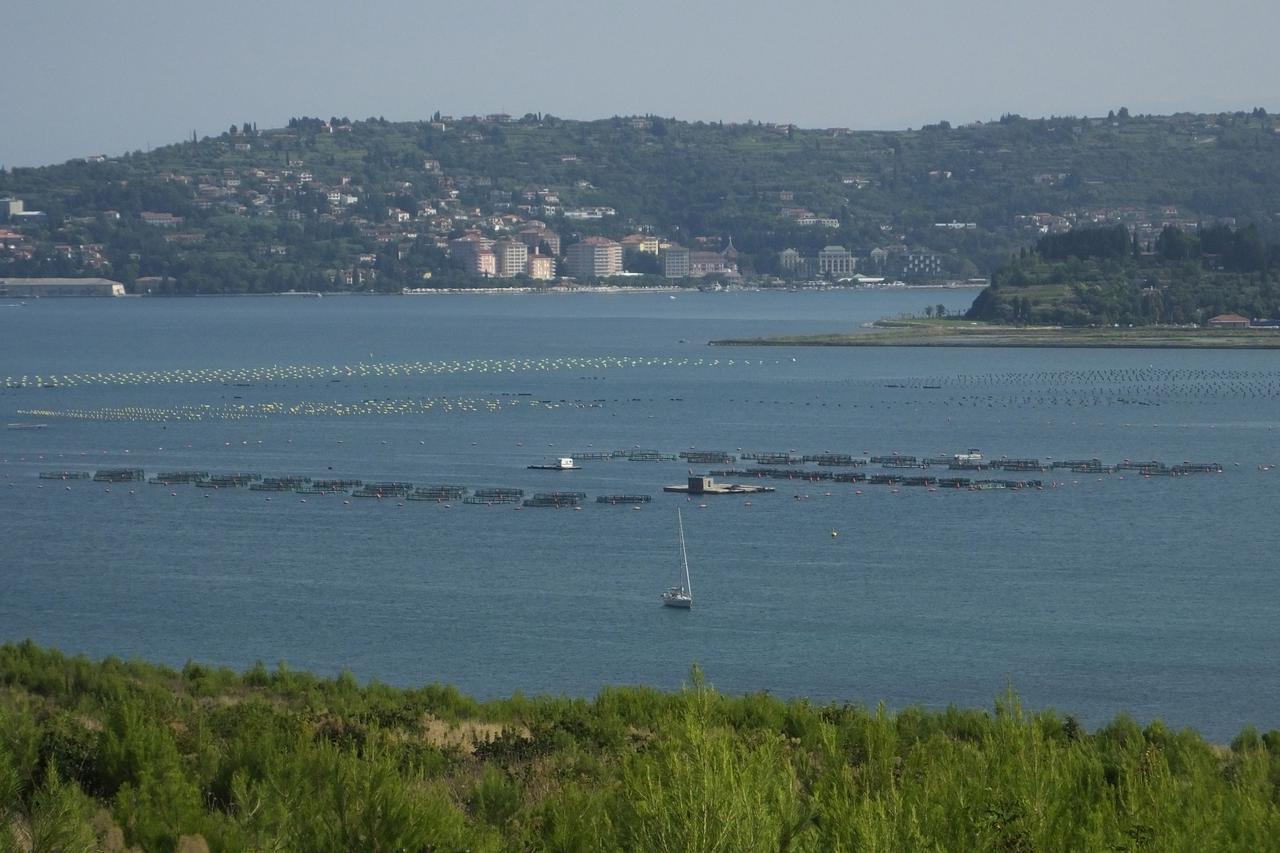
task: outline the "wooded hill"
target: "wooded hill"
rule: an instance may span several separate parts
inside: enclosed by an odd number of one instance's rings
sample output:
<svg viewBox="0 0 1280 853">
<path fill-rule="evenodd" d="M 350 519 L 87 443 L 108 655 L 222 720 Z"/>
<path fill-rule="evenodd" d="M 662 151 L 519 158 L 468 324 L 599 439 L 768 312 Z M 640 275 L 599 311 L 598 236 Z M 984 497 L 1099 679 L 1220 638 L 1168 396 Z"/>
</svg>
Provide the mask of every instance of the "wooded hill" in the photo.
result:
<svg viewBox="0 0 1280 853">
<path fill-rule="evenodd" d="M 479 703 L 439 685 L 408 690 L 257 665 L 243 674 L 188 663 L 180 672 L 135 661 L 73 659 L 28 643 L 0 646 L 0 850 L 276 850 L 847 851 L 860 850 L 1276 850 L 1280 835 L 1280 732 L 1243 731 L 1228 747 L 1207 743 L 1194 732 L 1119 717 L 1091 734 L 1070 716 L 1024 710 L 1013 693 L 998 698 L 992 710 L 900 711 L 716 693 L 695 668 L 685 689 L 675 694 L 640 688 L 606 688 L 594 700 L 520 697 Z"/>
<path fill-rule="evenodd" d="M 796 128 L 788 125 L 685 122 L 653 116 L 574 121 L 538 114 L 414 122 L 297 118 L 285 128 L 261 131 L 247 121 L 221 135 L 115 157 L 0 173 L 0 197 L 13 196 L 48 217 L 0 224 L 20 237 L 0 250 L 0 275 L 106 275 L 132 286 L 142 276 L 163 292 L 263 292 L 290 289 L 381 289 L 466 282 L 441 247 L 466 229 L 516 228 L 530 220 L 544 221 L 567 245 L 587 233 L 616 237 L 643 230 L 694 248 L 722 249 L 731 235 L 744 273 L 779 273 L 778 252 L 790 247 L 810 256 L 826 245 L 842 245 L 864 256 L 876 247 L 939 251 L 944 275 L 961 278 L 989 273 L 1044 232 L 1098 222 L 1125 224 L 1149 241 L 1167 223 L 1190 229 L 1197 223 L 1253 224 L 1265 238 L 1275 231 L 1280 182 L 1280 140 L 1275 119 L 1258 111 L 1203 115 L 1019 118 L 955 127 L 944 122 L 915 130 L 883 132 Z"/>
<path fill-rule="evenodd" d="M 1172 226 L 1164 228 L 1153 244 L 1142 246 L 1122 225 L 1108 228 L 1083 229 L 1040 239 L 1031 251 L 1023 250 L 993 274 L 990 285 L 976 298 L 965 319 L 1002 323 L 1084 325 L 1202 325 L 1217 315 L 1236 314 L 1251 320 L 1280 318 L 1280 244 L 1266 245 L 1256 227 L 1234 228 L 1219 225 L 1191 234 Z"/>
</svg>

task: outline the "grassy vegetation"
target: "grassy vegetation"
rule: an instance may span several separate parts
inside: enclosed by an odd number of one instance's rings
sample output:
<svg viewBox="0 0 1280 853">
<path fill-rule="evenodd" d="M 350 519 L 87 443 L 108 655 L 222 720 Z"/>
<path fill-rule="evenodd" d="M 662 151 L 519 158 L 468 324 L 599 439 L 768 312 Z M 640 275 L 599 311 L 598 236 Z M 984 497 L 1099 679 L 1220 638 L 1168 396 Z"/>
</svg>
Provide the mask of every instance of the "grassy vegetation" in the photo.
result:
<svg viewBox="0 0 1280 853">
<path fill-rule="evenodd" d="M 114 848 L 245 850 L 815 850 L 1263 850 L 1280 848 L 1280 732 L 1244 731 L 1229 747 L 1210 745 L 1192 731 L 1172 732 L 1157 722 L 1144 728 L 1123 715 L 1092 734 L 1068 716 L 1024 710 L 1012 692 L 989 710 L 899 711 L 781 700 L 767 695 L 727 697 L 706 686 L 696 668 L 685 690 L 606 689 L 594 700 L 516 697 L 480 704 L 444 686 L 404 690 L 257 666 L 243 674 L 189 664 L 180 672 L 143 663 L 72 658 L 26 643 L 0 647 L 0 851 Z"/>
<path fill-rule="evenodd" d="M 717 346 L 881 346 L 1151 348 L 1265 349 L 1280 348 L 1280 329 L 1222 329 L 1155 327 L 1097 327 L 1017 326 L 946 318 L 931 320 L 886 320 L 875 323 L 875 331 L 717 340 L 709 342 Z"/>
</svg>

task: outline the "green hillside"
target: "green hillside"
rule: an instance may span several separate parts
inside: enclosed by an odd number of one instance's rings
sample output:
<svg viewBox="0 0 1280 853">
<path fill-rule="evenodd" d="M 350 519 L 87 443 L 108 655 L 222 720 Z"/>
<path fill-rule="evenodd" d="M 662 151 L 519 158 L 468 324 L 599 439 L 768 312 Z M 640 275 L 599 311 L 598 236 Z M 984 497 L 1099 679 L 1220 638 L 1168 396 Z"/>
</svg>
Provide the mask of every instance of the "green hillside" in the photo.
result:
<svg viewBox="0 0 1280 853">
<path fill-rule="evenodd" d="M 152 292 L 264 292 L 291 289 L 381 289 L 469 282 L 446 250 L 448 240 L 471 228 L 494 237 L 514 232 L 531 221 L 542 221 L 568 244 L 585 234 L 619 237 L 641 231 L 694 248 L 720 251 L 731 236 L 744 275 L 782 274 L 777 253 L 791 247 L 810 257 L 825 245 L 842 245 L 860 256 L 859 271 L 909 277 L 913 269 L 900 261 L 906 252 L 938 253 L 927 275 L 961 278 L 987 274 L 1043 234 L 1095 223 L 1121 223 L 1149 243 L 1166 224 L 1193 230 L 1199 223 L 1253 224 L 1267 237 L 1275 231 L 1280 193 L 1280 134 L 1273 118 L 1259 110 L 1234 114 L 1036 119 L 1008 116 L 990 123 L 882 132 L 689 122 L 647 116 L 580 122 L 539 115 L 406 122 L 294 119 L 286 129 L 260 130 L 246 122 L 227 134 L 131 154 L 0 173 L 0 197 L 13 197 L 47 216 L 0 221 L 0 275 L 103 275 Z"/>
<path fill-rule="evenodd" d="M 1005 324 L 1085 326 L 1166 326 L 1203 325 L 1216 316 L 1232 314 L 1248 320 L 1280 318 L 1280 244 L 1266 245 L 1257 228 L 1210 227 L 1192 234 L 1167 226 L 1151 245 L 1144 247 L 1121 226 L 1085 229 L 1040 239 L 1032 251 L 1024 251 L 994 272 L 990 284 L 977 298 L 965 318 Z"/>
</svg>

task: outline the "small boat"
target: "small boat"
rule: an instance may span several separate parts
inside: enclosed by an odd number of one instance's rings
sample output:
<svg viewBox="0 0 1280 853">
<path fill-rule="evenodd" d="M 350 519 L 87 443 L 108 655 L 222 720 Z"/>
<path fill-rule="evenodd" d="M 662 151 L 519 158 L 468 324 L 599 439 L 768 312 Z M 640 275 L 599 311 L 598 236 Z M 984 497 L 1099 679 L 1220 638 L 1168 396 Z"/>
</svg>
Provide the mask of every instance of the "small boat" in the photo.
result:
<svg viewBox="0 0 1280 853">
<path fill-rule="evenodd" d="M 669 607 L 687 609 L 691 609 L 692 603 L 692 596 L 688 562 L 684 539 L 681 510 L 677 507 L 678 533 L 681 559 L 684 575 L 684 584 L 671 587 L 661 594 L 662 605 Z"/>
</svg>

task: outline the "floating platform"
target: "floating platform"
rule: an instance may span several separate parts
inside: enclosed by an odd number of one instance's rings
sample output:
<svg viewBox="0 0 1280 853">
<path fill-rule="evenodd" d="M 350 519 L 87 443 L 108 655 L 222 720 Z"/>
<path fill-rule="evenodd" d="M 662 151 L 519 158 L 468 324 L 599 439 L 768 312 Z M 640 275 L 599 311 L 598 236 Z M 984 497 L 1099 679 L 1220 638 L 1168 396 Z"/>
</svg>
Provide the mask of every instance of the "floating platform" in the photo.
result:
<svg viewBox="0 0 1280 853">
<path fill-rule="evenodd" d="M 720 495 L 769 493 L 775 491 L 774 487 L 742 484 L 728 484 L 716 483 L 711 476 L 695 476 L 689 477 L 686 485 L 671 485 L 662 487 L 664 492 L 673 493 L 684 493 L 692 495 Z"/>
</svg>

